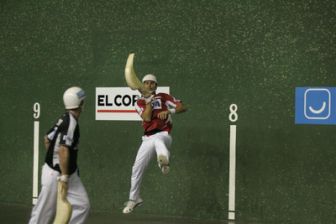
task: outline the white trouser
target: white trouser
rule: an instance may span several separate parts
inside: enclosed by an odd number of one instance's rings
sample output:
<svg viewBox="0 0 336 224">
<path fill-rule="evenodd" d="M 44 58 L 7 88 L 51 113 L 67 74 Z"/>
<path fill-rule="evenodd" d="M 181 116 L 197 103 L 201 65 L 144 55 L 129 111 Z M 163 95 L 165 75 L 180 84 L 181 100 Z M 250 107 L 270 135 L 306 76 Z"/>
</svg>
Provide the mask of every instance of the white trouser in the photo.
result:
<svg viewBox="0 0 336 224">
<path fill-rule="evenodd" d="M 143 175 L 145 170 L 156 151 L 157 156 L 162 155 L 166 156 L 169 162 L 169 149 L 172 143 L 172 138 L 167 131 L 163 131 L 150 136 L 142 136 L 142 143 L 138 151 L 134 164 L 132 168 L 131 187 L 130 192 L 129 199 L 136 201 L 140 196 L 140 187 Z"/>
<path fill-rule="evenodd" d="M 55 216 L 56 211 L 57 197 L 57 178 L 60 174 L 56 171 L 52 169 L 45 163 L 42 168 L 42 172 L 41 183 L 42 187 L 36 205 L 33 207 L 29 224 L 47 224 L 52 222 Z M 80 224 L 84 223 L 89 213 L 90 205 L 87 193 L 76 171 L 69 177 L 68 186 L 67 198 L 71 205 L 73 209 L 71 218 L 69 224 Z"/>
</svg>

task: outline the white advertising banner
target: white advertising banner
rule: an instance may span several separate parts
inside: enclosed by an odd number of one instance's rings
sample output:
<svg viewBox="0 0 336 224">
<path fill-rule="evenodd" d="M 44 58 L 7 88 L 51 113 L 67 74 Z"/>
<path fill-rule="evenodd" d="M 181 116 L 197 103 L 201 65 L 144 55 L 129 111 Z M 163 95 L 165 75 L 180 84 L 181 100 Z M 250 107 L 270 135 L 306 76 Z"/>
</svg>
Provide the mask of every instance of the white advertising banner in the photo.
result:
<svg viewBox="0 0 336 224">
<path fill-rule="evenodd" d="M 141 96 L 138 90 L 132 90 L 128 87 L 96 87 L 96 120 L 115 120 L 136 121 L 140 121 L 141 118 L 135 109 L 136 100 Z M 165 93 L 169 94 L 169 87 L 158 87 L 156 93 Z"/>
</svg>

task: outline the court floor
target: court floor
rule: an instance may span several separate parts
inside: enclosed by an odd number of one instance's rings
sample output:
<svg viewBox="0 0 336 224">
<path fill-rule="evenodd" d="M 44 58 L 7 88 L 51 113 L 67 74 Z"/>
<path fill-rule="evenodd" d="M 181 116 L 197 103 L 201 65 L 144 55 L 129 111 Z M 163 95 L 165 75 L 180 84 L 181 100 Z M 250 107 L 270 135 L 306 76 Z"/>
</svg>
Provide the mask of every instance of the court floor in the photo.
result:
<svg viewBox="0 0 336 224">
<path fill-rule="evenodd" d="M 181 218 L 159 217 L 152 216 L 148 216 L 136 214 L 124 215 L 120 213 L 116 214 L 107 213 L 101 212 L 91 212 L 86 224 L 244 224 L 239 222 L 217 221 L 204 221 L 196 220 Z M 8 204 L 0 204 L 0 224 L 19 224 L 28 223 L 29 217 L 30 217 L 31 207 L 27 206 Z"/>
</svg>

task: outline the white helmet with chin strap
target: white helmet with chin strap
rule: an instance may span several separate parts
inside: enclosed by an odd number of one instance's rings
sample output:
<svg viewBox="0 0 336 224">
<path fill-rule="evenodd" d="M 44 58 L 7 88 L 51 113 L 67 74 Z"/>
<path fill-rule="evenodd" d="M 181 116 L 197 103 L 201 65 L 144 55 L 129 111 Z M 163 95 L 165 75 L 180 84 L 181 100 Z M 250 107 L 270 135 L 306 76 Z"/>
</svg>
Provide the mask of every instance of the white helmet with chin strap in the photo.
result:
<svg viewBox="0 0 336 224">
<path fill-rule="evenodd" d="M 63 96 L 63 100 L 65 107 L 65 109 L 74 109 L 79 108 L 82 102 L 85 98 L 86 96 L 84 90 L 79 87 L 70 87 L 64 92 Z"/>
<path fill-rule="evenodd" d="M 151 74 L 148 74 L 144 76 L 142 80 L 142 82 L 148 81 L 152 81 L 156 83 L 157 83 L 157 79 L 155 75 Z"/>
</svg>

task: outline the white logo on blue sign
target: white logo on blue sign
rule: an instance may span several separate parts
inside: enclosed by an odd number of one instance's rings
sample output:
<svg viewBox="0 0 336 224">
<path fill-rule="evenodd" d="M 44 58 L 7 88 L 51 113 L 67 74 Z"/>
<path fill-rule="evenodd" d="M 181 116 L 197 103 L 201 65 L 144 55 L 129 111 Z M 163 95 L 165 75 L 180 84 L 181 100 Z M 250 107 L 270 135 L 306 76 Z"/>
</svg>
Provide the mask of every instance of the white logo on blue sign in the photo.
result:
<svg viewBox="0 0 336 224">
<path fill-rule="evenodd" d="M 297 87 L 295 95 L 296 95 L 295 108 L 295 124 L 336 124 L 336 87 L 325 88 L 327 87 Z"/>
</svg>

